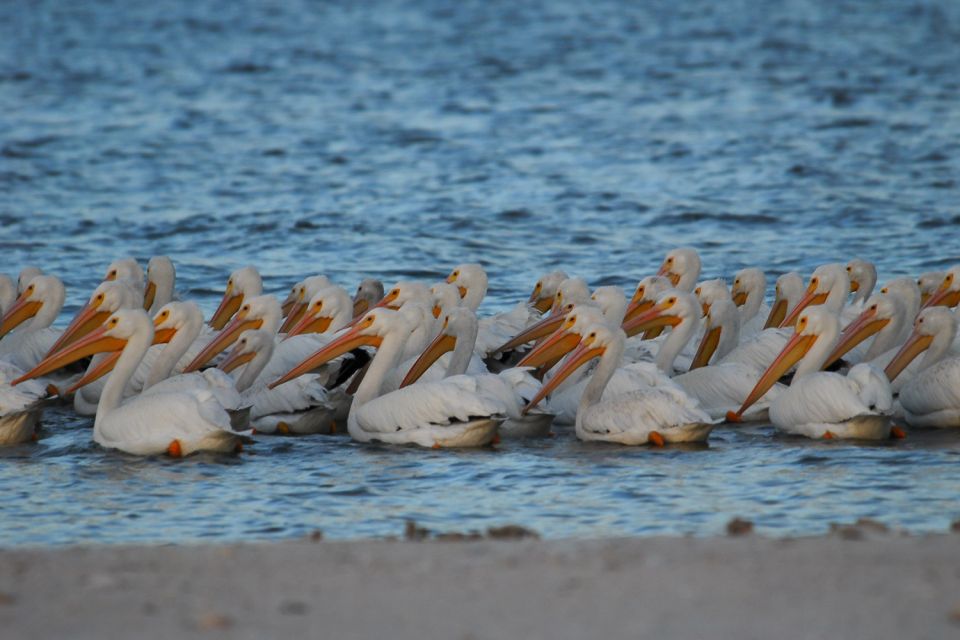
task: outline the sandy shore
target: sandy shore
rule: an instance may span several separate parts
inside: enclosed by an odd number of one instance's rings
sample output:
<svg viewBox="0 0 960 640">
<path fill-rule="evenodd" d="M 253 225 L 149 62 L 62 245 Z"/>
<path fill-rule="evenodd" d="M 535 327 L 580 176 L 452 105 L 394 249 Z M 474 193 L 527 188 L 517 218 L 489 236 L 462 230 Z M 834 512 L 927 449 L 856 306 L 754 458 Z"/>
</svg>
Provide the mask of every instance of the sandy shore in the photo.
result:
<svg viewBox="0 0 960 640">
<path fill-rule="evenodd" d="M 0 551 L 0 627 L 3 638 L 230 637 L 417 638 L 487 639 L 492 638 L 942 638 L 960 635 L 960 535 L 906 537 L 895 534 L 858 531 L 820 538 L 776 540 L 751 535 L 717 539 L 661 538 L 592 541 L 354 542 L 288 542 L 237 545 L 36 549 Z"/>
</svg>

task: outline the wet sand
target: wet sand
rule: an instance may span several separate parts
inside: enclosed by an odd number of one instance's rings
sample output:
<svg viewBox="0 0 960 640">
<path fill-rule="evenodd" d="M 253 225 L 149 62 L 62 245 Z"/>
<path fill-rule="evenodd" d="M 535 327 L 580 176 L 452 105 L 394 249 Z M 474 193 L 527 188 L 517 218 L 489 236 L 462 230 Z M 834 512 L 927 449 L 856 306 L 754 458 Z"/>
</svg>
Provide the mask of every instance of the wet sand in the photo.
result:
<svg viewBox="0 0 960 640">
<path fill-rule="evenodd" d="M 304 541 L 237 545 L 56 548 L 0 550 L 0 624 L 4 638 L 235 637 L 417 638 L 489 639 L 494 638 L 942 638 L 960 635 L 960 535 L 913 537 L 858 529 L 819 538 L 769 539 L 751 535 L 715 539 L 659 538 L 583 541 L 515 541 L 427 542 L 393 541 L 318 542 Z"/>
</svg>

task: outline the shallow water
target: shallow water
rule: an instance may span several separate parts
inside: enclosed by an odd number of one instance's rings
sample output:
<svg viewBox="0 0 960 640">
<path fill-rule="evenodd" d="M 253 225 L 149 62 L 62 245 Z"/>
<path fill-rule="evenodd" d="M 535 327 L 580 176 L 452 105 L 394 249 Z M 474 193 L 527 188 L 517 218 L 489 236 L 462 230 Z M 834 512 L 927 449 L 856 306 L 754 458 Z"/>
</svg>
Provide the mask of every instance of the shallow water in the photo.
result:
<svg viewBox="0 0 960 640">
<path fill-rule="evenodd" d="M 114 256 L 168 254 L 177 262 L 179 291 L 212 311 L 229 270 L 250 262 L 261 268 L 267 289 L 283 293 L 305 274 L 323 272 L 350 288 L 363 276 L 438 278 L 463 259 L 479 261 L 490 271 L 491 289 L 483 311 L 497 311 L 527 293 L 538 274 L 559 266 L 599 284 L 631 285 L 654 269 L 668 247 L 691 243 L 703 253 L 706 277 L 728 276 L 740 266 L 763 265 L 770 275 L 861 255 L 877 261 L 883 279 L 960 262 L 960 76 L 960 4 L 952 2 L 647 2 L 420 2 L 337 3 L 21 2 L 0 4 L 0 269 L 15 273 L 23 264 L 38 264 L 65 278 L 70 314 L 89 294 Z M 395 534 L 410 517 L 434 529 L 460 531 L 508 522 L 525 524 L 550 537 L 664 533 L 716 534 L 734 514 L 754 519 L 762 532 L 781 535 L 822 532 L 830 523 L 867 516 L 916 531 L 943 530 L 955 516 L 960 436 L 914 433 L 904 442 L 867 446 L 787 440 L 767 429 L 718 428 L 706 450 L 651 450 L 582 445 L 565 432 L 546 442 L 501 445 L 496 451 L 446 452 L 355 445 L 342 438 L 262 439 L 241 457 L 140 460 L 102 451 L 90 443 L 89 421 L 55 409 L 38 444 L 0 451 L 0 482 L 7 492 L 0 529 L 3 544 L 295 537 L 317 528 L 334 537 Z"/>
</svg>

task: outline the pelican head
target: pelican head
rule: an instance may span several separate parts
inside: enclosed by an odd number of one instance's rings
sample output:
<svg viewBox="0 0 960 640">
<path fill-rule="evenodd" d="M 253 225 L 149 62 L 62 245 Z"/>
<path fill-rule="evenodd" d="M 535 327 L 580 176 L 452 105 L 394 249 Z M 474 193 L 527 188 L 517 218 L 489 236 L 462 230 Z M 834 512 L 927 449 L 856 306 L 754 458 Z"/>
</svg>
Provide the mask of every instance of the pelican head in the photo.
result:
<svg viewBox="0 0 960 640">
<path fill-rule="evenodd" d="M 262 295 L 262 280 L 258 271 L 253 266 L 246 266 L 232 272 L 227 282 L 221 302 L 209 323 L 212 328 L 221 330 L 242 305 L 245 299 Z"/>
<path fill-rule="evenodd" d="M 574 305 L 563 317 L 556 330 L 527 354 L 516 366 L 521 367 L 541 367 L 548 369 L 558 362 L 561 358 L 575 348 L 584 334 L 587 327 L 608 322 L 600 308 L 587 305 Z"/>
<path fill-rule="evenodd" d="M 860 259 L 854 259 L 847 263 L 846 268 L 850 282 L 850 291 L 856 294 L 853 299 L 854 302 L 864 301 L 869 298 L 877 281 L 877 273 L 875 265 L 871 262 Z"/>
<path fill-rule="evenodd" d="M 316 333 L 325 334 L 334 332 L 347 325 L 352 318 L 353 308 L 353 303 L 348 293 L 341 287 L 332 285 L 317 292 L 304 307 L 304 311 L 300 316 L 299 321 L 287 333 L 287 337 L 308 333 Z"/>
<path fill-rule="evenodd" d="M 944 306 L 950 308 L 957 306 L 960 302 L 960 265 L 955 265 L 945 272 L 944 277 L 936 291 L 931 295 L 924 304 L 924 308 L 936 306 Z"/>
<path fill-rule="evenodd" d="M 332 286 L 331 282 L 325 275 L 315 275 L 307 278 L 296 284 L 281 305 L 282 314 L 285 314 L 285 319 L 280 328 L 280 333 L 288 333 L 292 327 L 296 326 L 304 314 L 309 303 L 318 292 Z"/>
<path fill-rule="evenodd" d="M 62 281 L 55 276 L 45 275 L 40 275 L 33 278 L 22 293 L 4 314 L 0 323 L 0 337 L 5 335 L 29 319 L 36 318 L 34 326 L 49 326 L 59 313 L 65 299 L 65 290 Z"/>
<path fill-rule="evenodd" d="M 455 267 L 447 277 L 446 282 L 456 285 L 465 306 L 475 311 L 486 294 L 488 285 L 488 277 L 482 266 L 475 263 L 464 263 Z"/>
<path fill-rule="evenodd" d="M 272 353 L 275 346 L 273 335 L 263 330 L 247 330 L 241 333 L 233 348 L 226 358 L 217 367 L 228 374 L 241 366 L 249 363 L 259 353 Z"/>
<path fill-rule="evenodd" d="M 739 329 L 740 319 L 736 305 L 731 296 L 719 296 L 709 306 L 705 315 L 705 324 L 704 333 L 697 351 L 690 368 L 695 369 L 707 365 L 715 352 L 718 358 L 722 358 L 736 346 L 739 340 Z"/>
<path fill-rule="evenodd" d="M 126 280 L 134 287 L 142 290 L 144 286 L 144 274 L 142 268 L 136 260 L 131 257 L 116 260 L 109 265 L 103 279 L 105 281 Z"/>
<path fill-rule="evenodd" d="M 18 276 L 17 287 L 17 295 L 21 295 L 26 288 L 33 279 L 34 277 L 44 274 L 40 268 L 33 266 L 24 266 L 21 270 Z"/>
<path fill-rule="evenodd" d="M 457 307 L 461 304 L 461 299 L 457 285 L 444 282 L 439 282 L 430 287 L 430 292 L 433 299 L 433 305 L 432 310 L 435 318 L 439 318 L 446 313 Z"/>
<path fill-rule="evenodd" d="M 589 287 L 584 279 L 577 277 L 568 278 L 560 283 L 557 288 L 552 305 L 551 311 L 555 313 L 567 303 L 578 303 L 588 301 L 591 294 Z"/>
<path fill-rule="evenodd" d="M 627 300 L 622 287 L 612 286 L 602 286 L 595 289 L 591 296 L 591 300 L 597 304 L 604 316 L 615 322 L 622 322 L 627 308 Z"/>
<path fill-rule="evenodd" d="M 731 294 L 727 287 L 725 282 L 721 279 L 705 280 L 698 284 L 694 290 L 694 294 L 698 300 L 701 306 L 703 315 L 706 316 L 715 301 L 722 298 L 730 298 Z"/>
<path fill-rule="evenodd" d="M 441 329 L 439 333 L 418 358 L 408 371 L 400 385 L 401 389 L 417 380 L 444 354 L 455 349 L 457 344 L 461 340 L 475 343 L 478 325 L 476 316 L 473 311 L 466 307 L 456 306 L 445 313 Z"/>
<path fill-rule="evenodd" d="M 859 344 L 880 331 L 896 319 L 902 320 L 905 313 L 904 305 L 898 297 L 882 293 L 871 296 L 864 311 L 844 329 L 836 346 L 827 359 L 824 365 L 825 368 L 830 366 Z"/>
<path fill-rule="evenodd" d="M 565 272 L 557 270 L 543 275 L 536 283 L 528 301 L 536 310 L 542 314 L 551 308 L 556 291 L 561 282 L 569 278 Z"/>
<path fill-rule="evenodd" d="M 374 306 L 374 308 L 386 308 L 394 310 L 399 310 L 406 302 L 411 301 L 422 303 L 432 307 L 432 297 L 429 289 L 425 284 L 415 281 L 398 281 Z"/>
<path fill-rule="evenodd" d="M 921 274 L 916 281 L 921 294 L 921 304 L 925 304 L 929 297 L 938 289 L 946 274 L 942 271 L 929 271 Z"/>
<path fill-rule="evenodd" d="M 133 290 L 127 280 L 104 281 L 95 289 L 85 306 L 79 310 L 70 323 L 47 353 L 48 356 L 54 353 L 86 335 L 96 328 L 100 326 L 116 311 L 123 308 L 132 308 L 140 306 L 140 300 L 139 293 Z"/>
<path fill-rule="evenodd" d="M 763 329 L 780 327 L 786 317 L 793 309 L 803 296 L 804 292 L 803 280 L 797 272 L 787 272 L 778 277 L 775 284 L 775 299 Z"/>
<path fill-rule="evenodd" d="M 803 296 L 781 325 L 781 327 L 794 326 L 801 312 L 810 306 L 825 305 L 835 313 L 839 313 L 848 295 L 850 287 L 848 274 L 844 265 L 837 263 L 830 263 L 818 267 L 814 270 L 807 288 Z"/>
<path fill-rule="evenodd" d="M 146 286 L 144 291 L 143 308 L 148 311 L 153 308 L 155 300 L 159 299 L 164 304 L 172 297 L 175 278 L 175 268 L 171 259 L 166 256 L 153 256 L 148 263 L 146 278 Z"/>
<path fill-rule="evenodd" d="M 637 315 L 650 309 L 655 304 L 657 297 L 664 291 L 673 287 L 668 278 L 661 276 L 648 276 L 639 281 L 629 305 L 625 313 L 624 321 L 630 320 Z"/>
<path fill-rule="evenodd" d="M 383 283 L 378 279 L 368 278 L 361 281 L 353 298 L 353 317 L 355 318 L 361 315 L 370 309 L 375 304 L 384 297 L 384 288 Z"/>
<path fill-rule="evenodd" d="M 686 321 L 698 321 L 701 316 L 702 308 L 696 297 L 691 293 L 685 292 L 675 289 L 669 289 L 659 295 L 655 303 L 648 311 L 634 316 L 631 320 L 624 322 L 622 327 L 627 336 L 631 337 L 643 331 L 666 326 L 675 327 Z"/>
<path fill-rule="evenodd" d="M 680 247 L 668 252 L 657 274 L 668 278 L 673 286 L 679 290 L 688 292 L 692 291 L 701 271 L 701 260 L 696 249 L 688 247 Z"/>
<path fill-rule="evenodd" d="M 957 317 L 945 306 L 930 306 L 922 310 L 914 322 L 914 331 L 884 370 L 891 383 L 919 354 L 928 351 L 921 364 L 921 368 L 926 368 L 938 360 L 948 351 L 956 336 L 957 328 Z"/>
</svg>

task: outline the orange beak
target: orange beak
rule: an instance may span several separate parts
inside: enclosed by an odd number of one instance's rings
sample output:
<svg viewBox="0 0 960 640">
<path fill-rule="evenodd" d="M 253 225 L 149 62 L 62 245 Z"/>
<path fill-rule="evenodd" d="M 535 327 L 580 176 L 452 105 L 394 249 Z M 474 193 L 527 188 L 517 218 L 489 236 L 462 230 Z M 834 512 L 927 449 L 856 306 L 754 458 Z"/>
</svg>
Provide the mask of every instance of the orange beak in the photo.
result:
<svg viewBox="0 0 960 640">
<path fill-rule="evenodd" d="M 789 315 L 779 327 L 782 328 L 794 326 L 801 312 L 807 307 L 813 305 L 819 305 L 824 303 L 828 297 L 828 293 L 817 293 L 813 287 L 809 287 L 804 295 Z"/>
<path fill-rule="evenodd" d="M 656 275 L 659 276 L 664 276 L 668 278 L 672 284 L 672 286 L 676 287 L 680 280 L 681 275 L 672 271 L 665 264 L 661 266 Z"/>
<path fill-rule="evenodd" d="M 153 304 L 156 296 L 157 289 L 156 284 L 152 281 L 148 281 L 144 293 L 144 297 L 143 306 L 144 310 L 149 310 Z"/>
<path fill-rule="evenodd" d="M 653 329 L 661 329 L 666 326 L 677 326 L 682 321 L 680 317 L 672 314 L 663 313 L 670 308 L 659 303 L 648 310 L 623 323 L 622 328 L 628 337 L 632 337 L 643 331 L 647 331 Z"/>
<path fill-rule="evenodd" d="M 581 343 L 549 382 L 543 386 L 533 399 L 523 408 L 522 413 L 526 414 L 544 398 L 554 391 L 561 383 L 580 367 L 595 358 L 602 356 L 605 351 L 605 347 L 593 347 L 588 344 Z"/>
<path fill-rule="evenodd" d="M 747 300 L 748 296 L 747 292 L 742 291 L 738 291 L 732 295 L 732 299 L 734 303 L 737 307 L 743 306 Z"/>
<path fill-rule="evenodd" d="M 297 326 L 298 322 L 303 318 L 309 304 L 302 302 L 294 302 L 286 318 L 279 331 L 279 333 L 289 333 L 291 327 Z"/>
<path fill-rule="evenodd" d="M 863 341 L 878 332 L 890 322 L 889 318 L 876 319 L 876 311 L 872 306 L 862 312 L 858 318 L 849 324 L 842 334 L 835 348 L 825 362 L 824 369 L 830 366 Z"/>
<path fill-rule="evenodd" d="M 626 310 L 624 316 L 624 323 L 647 311 L 652 308 L 655 303 L 653 300 L 638 299 L 631 301 Z"/>
<path fill-rule="evenodd" d="M 933 340 L 933 336 L 914 332 L 890 362 L 885 369 L 885 373 L 888 379 L 892 382 L 919 354 L 928 349 Z"/>
<path fill-rule="evenodd" d="M 107 311 L 99 310 L 99 304 L 89 303 L 81 309 L 47 353 L 47 357 L 52 355 L 83 337 L 104 323 L 112 313 Z"/>
<path fill-rule="evenodd" d="M 815 342 L 818 336 L 795 333 L 793 337 L 789 340 L 780 353 L 763 374 L 736 414 L 728 414 L 728 420 L 738 421 L 746 410 L 759 399 L 792 367 L 803 358 Z"/>
<path fill-rule="evenodd" d="M 74 393 L 80 388 L 89 384 L 99 379 L 113 370 L 121 354 L 121 351 L 117 351 L 105 358 L 93 369 L 87 372 L 75 383 L 67 389 L 67 393 Z M 153 342 L 154 345 L 168 343 L 176 333 L 176 330 L 172 328 L 163 328 L 155 331 Z"/>
<path fill-rule="evenodd" d="M 705 332 L 699 346 L 691 365 L 690 371 L 707 365 L 715 352 L 718 346 L 720 339 L 722 327 L 716 326 Z"/>
<path fill-rule="evenodd" d="M 527 354 L 516 366 L 521 367 L 542 367 L 548 369 L 555 365 L 561 359 L 579 345 L 581 338 L 579 334 L 569 330 L 565 324 Z"/>
<path fill-rule="evenodd" d="M 353 303 L 353 318 L 358 318 L 368 311 L 370 306 L 368 301 L 365 299 L 356 299 Z"/>
<path fill-rule="evenodd" d="M 27 373 L 11 383 L 15 385 L 26 380 L 42 376 L 61 368 L 85 357 L 100 353 L 118 351 L 124 348 L 128 341 L 104 335 L 110 327 L 103 325 L 89 333 L 86 337 L 82 338 L 66 349 L 47 357 Z"/>
<path fill-rule="evenodd" d="M 565 315 L 561 313 L 552 313 L 552 314 L 532 325 L 513 338 L 496 349 L 495 352 L 505 352 L 548 335 L 555 331 L 563 322 Z"/>
<path fill-rule="evenodd" d="M 0 324 L 0 337 L 4 336 L 25 321 L 35 316 L 42 306 L 42 302 L 28 300 L 26 295 L 22 294 L 4 315 Z"/>
<path fill-rule="evenodd" d="M 228 284 L 221 302 L 210 321 L 208 325 L 217 330 L 221 330 L 234 315 L 243 303 L 244 296 L 240 293 L 234 295 L 232 285 Z"/>
<path fill-rule="evenodd" d="M 456 337 L 442 331 L 425 350 L 410 369 L 399 386 L 402 388 L 417 381 L 432 365 L 438 359 L 444 354 L 454 349 L 456 344 Z"/>
<path fill-rule="evenodd" d="M 332 317 L 328 316 L 314 316 L 304 313 L 297 324 L 287 332 L 286 339 L 296 335 L 311 333 L 325 333 L 329 328 L 332 322 Z"/>
<path fill-rule="evenodd" d="M 937 291 L 930 295 L 926 302 L 923 304 L 922 308 L 926 308 L 936 306 L 944 306 L 951 308 L 960 304 L 960 290 L 953 291 L 945 284 L 939 287 Z"/>
<path fill-rule="evenodd" d="M 242 353 L 239 347 L 233 349 L 226 359 L 217 367 L 226 373 L 229 373 L 241 366 L 250 362 L 255 357 L 256 353 L 251 351 L 244 353 Z"/>
<path fill-rule="evenodd" d="M 282 377 L 268 385 L 270 389 L 302 375 L 306 374 L 326 363 L 361 346 L 372 346 L 378 349 L 382 341 L 379 336 L 361 335 L 360 332 L 366 327 L 361 326 L 348 329 L 340 337 L 335 339 L 309 357 Z"/>
<path fill-rule="evenodd" d="M 250 329 L 259 329 L 263 323 L 263 319 L 247 319 L 245 314 L 237 314 L 223 329 L 195 358 L 184 370 L 185 374 L 199 369 L 236 341 L 241 332 Z"/>
<path fill-rule="evenodd" d="M 778 297 L 771 308 L 770 312 L 763 328 L 766 329 L 780 327 L 786 316 L 788 301 L 784 298 L 780 298 Z"/>
</svg>

